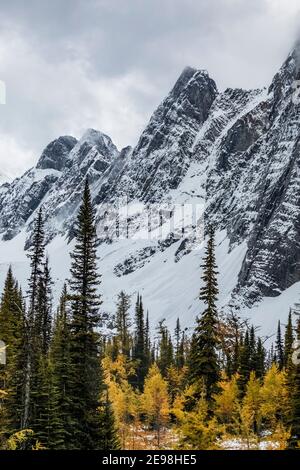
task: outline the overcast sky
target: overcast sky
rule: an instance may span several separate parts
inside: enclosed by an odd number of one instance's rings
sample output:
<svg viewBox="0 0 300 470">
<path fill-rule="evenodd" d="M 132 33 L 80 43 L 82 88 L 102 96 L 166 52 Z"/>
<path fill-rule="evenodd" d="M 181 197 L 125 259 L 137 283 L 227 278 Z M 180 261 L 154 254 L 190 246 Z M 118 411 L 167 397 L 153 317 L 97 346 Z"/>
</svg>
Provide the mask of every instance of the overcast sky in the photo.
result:
<svg viewBox="0 0 300 470">
<path fill-rule="evenodd" d="M 0 105 L 0 173 L 17 177 L 36 162 L 43 148 L 58 135 L 69 134 L 79 137 L 87 127 L 93 127 L 109 134 L 117 146 L 134 145 L 155 108 L 170 89 L 185 65 L 207 69 L 219 88 L 232 87 L 260 87 L 268 84 L 292 47 L 297 35 L 297 23 L 299 24 L 299 0 L 50 0 L 0 0 L 0 79 L 6 83 L 7 103 Z"/>
</svg>

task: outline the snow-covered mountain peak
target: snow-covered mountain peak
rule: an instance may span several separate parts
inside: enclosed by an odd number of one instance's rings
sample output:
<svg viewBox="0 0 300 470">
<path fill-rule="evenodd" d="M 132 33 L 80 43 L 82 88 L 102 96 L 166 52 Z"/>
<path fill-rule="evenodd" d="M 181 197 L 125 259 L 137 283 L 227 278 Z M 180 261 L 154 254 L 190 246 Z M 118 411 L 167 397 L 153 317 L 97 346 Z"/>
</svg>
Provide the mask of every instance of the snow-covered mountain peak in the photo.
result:
<svg viewBox="0 0 300 470">
<path fill-rule="evenodd" d="M 36 168 L 45 169 L 49 169 L 62 170 L 67 163 L 70 152 L 77 143 L 77 139 L 71 136 L 61 136 L 53 141 L 46 147 L 37 163 Z"/>
<path fill-rule="evenodd" d="M 78 164 L 81 165 L 84 163 L 85 167 L 90 165 L 92 160 L 96 163 L 96 160 L 100 160 L 103 162 L 110 163 L 119 153 L 117 148 L 112 141 L 110 137 L 103 133 L 99 131 L 92 129 L 87 129 L 71 151 L 68 158 L 72 161 L 73 166 Z"/>
<path fill-rule="evenodd" d="M 118 151 L 116 146 L 112 142 L 111 138 L 102 132 L 91 128 L 90 128 L 85 131 L 83 135 L 79 141 L 79 144 L 82 145 L 86 143 L 93 147 L 96 146 L 99 151 L 104 154 L 112 153 L 116 153 Z"/>
<path fill-rule="evenodd" d="M 216 88 L 215 83 L 211 80 L 207 71 L 205 70 L 198 70 L 192 67 L 188 66 L 183 69 L 183 70 L 176 82 L 170 94 L 176 99 L 185 88 L 192 84 L 192 81 L 197 81 L 198 85 L 202 83 L 205 87 L 209 81 L 213 82 L 213 86 Z"/>
</svg>

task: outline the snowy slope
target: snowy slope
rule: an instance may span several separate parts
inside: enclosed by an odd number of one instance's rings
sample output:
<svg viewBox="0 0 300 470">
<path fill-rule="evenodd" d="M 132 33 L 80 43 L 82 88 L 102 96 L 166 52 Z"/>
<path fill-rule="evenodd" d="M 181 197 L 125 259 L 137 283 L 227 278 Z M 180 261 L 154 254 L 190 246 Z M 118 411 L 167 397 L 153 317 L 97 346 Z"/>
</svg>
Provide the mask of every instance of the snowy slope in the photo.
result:
<svg viewBox="0 0 300 470">
<path fill-rule="evenodd" d="M 198 299 L 201 271 L 200 265 L 204 249 L 204 242 L 176 264 L 172 261 L 177 245 L 173 245 L 167 251 L 156 254 L 152 260 L 141 268 L 125 276 L 119 277 L 114 275 L 113 268 L 120 260 L 145 246 L 145 242 L 123 240 L 112 244 L 103 244 L 98 248 L 99 264 L 102 275 L 102 283 L 100 287 L 100 291 L 103 297 L 103 311 L 110 313 L 115 310 L 116 293 L 123 289 L 131 295 L 133 305 L 137 292 L 141 293 L 150 314 L 151 326 L 153 333 L 158 322 L 164 318 L 171 329 L 173 329 L 178 316 L 183 327 L 190 329 L 193 325 L 195 317 L 200 313 L 203 306 Z M 300 296 L 300 281 L 283 292 L 280 296 L 264 298 L 260 303 L 250 308 L 243 308 L 240 313 L 261 328 L 260 333 L 264 336 L 268 337 L 274 334 L 279 319 L 285 325 L 288 309 Z M 229 241 L 224 231 L 217 234 L 217 260 L 219 268 L 219 284 L 220 288 L 219 307 L 226 305 L 230 299 L 231 293 L 236 284 L 239 272 L 246 250 L 246 243 L 239 245 L 228 254 Z M 23 249 L 26 234 L 23 232 L 12 240 L 0 244 L 0 254 L 1 260 L 0 269 L 1 289 L 9 264 L 12 263 L 15 274 L 26 290 L 26 281 L 29 274 L 28 263 Z M 68 251 L 72 249 L 72 243 L 68 245 L 63 237 L 59 236 L 48 245 L 47 250 L 50 259 L 54 283 L 54 295 L 57 300 L 62 287 L 63 280 L 68 278 L 70 262 Z"/>
<path fill-rule="evenodd" d="M 298 50 L 294 49 L 268 88 L 257 90 L 228 89 L 220 93 L 207 72 L 186 68 L 169 94 L 154 113 L 135 147 L 118 150 L 109 137 L 90 128 L 79 141 L 69 136 L 61 136 L 47 146 L 35 167 L 26 172 L 22 177 L 0 187 L 0 279 L 2 283 L 9 263 L 12 262 L 16 276 L 24 285 L 28 274 L 28 263 L 24 249 L 30 245 L 30 232 L 37 209 L 42 206 L 45 215 L 49 253 L 54 275 L 56 297 L 68 272 L 69 262 L 68 251 L 72 248 L 73 225 L 79 205 L 84 178 L 88 175 L 96 211 L 99 246 L 100 269 L 102 276 L 103 310 L 113 312 L 116 295 L 122 288 L 134 296 L 138 291 L 143 295 L 154 326 L 159 319 L 165 318 L 171 327 L 180 316 L 183 326 L 191 326 L 201 307 L 198 297 L 200 284 L 204 229 L 211 221 L 216 225 L 220 291 L 219 307 L 225 311 L 235 308 L 262 327 L 263 334 L 271 335 L 279 318 L 285 321 L 289 308 L 300 299 L 300 103 L 295 97 L 295 85 L 299 79 Z M 116 215 L 121 205 L 122 211 L 119 222 L 129 221 L 128 233 L 116 228 Z"/>
</svg>

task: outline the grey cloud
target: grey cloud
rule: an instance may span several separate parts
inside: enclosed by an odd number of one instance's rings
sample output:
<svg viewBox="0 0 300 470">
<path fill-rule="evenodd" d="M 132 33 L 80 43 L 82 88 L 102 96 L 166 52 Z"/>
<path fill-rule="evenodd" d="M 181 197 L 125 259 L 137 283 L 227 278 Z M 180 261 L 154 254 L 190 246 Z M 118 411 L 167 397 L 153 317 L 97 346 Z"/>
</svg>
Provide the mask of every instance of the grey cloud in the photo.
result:
<svg viewBox="0 0 300 470">
<path fill-rule="evenodd" d="M 134 143 L 155 108 L 168 91 L 185 65 L 207 69 L 221 89 L 229 86 L 256 87 L 267 85 L 288 52 L 296 36 L 298 6 L 296 0 L 211 0 L 56 0 L 50 2 L 37 0 L 13 0 L 9 2 L 1 0 L 0 39 L 0 78 L 7 83 L 7 105 L 0 105 L 0 161 L 3 171 L 13 174 L 21 172 L 34 162 L 45 145 L 60 134 L 79 134 L 87 127 L 96 127 L 110 134 L 119 147 Z"/>
</svg>

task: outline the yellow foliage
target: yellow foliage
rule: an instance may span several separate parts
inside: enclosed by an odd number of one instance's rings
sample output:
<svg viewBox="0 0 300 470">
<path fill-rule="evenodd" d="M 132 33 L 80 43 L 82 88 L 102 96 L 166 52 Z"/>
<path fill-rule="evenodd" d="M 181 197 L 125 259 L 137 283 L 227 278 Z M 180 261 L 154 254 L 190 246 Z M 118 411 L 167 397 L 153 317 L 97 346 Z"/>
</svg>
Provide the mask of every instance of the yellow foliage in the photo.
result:
<svg viewBox="0 0 300 470">
<path fill-rule="evenodd" d="M 141 405 L 142 411 L 146 413 L 149 418 L 149 420 L 154 419 L 155 423 L 166 424 L 170 413 L 169 402 L 168 390 L 167 383 L 163 378 L 161 374 L 157 365 L 153 365 L 150 369 L 148 375 L 145 380 L 144 391 L 141 398 Z"/>
<path fill-rule="evenodd" d="M 145 380 L 144 391 L 141 397 L 141 411 L 145 413 L 148 424 L 154 426 L 157 431 L 157 445 L 160 446 L 160 432 L 162 427 L 166 426 L 169 420 L 170 409 L 169 404 L 168 386 L 166 381 L 162 377 L 157 365 L 153 365 L 150 369 L 148 375 Z"/>
<path fill-rule="evenodd" d="M 170 398 L 172 402 L 173 402 L 178 395 L 183 392 L 183 388 L 184 378 L 187 372 L 187 368 L 182 366 L 181 370 L 174 366 L 172 366 L 168 368 L 167 373 L 167 379 Z"/>
<path fill-rule="evenodd" d="M 235 426 L 238 419 L 239 411 L 239 391 L 237 383 L 237 377 L 235 376 L 230 379 L 230 380 L 225 378 L 218 384 L 220 391 L 220 393 L 214 396 L 215 404 L 215 413 L 217 417 L 221 422 L 231 426 L 229 427 L 232 428 L 234 424 Z"/>
<path fill-rule="evenodd" d="M 17 432 L 12 435 L 7 441 L 6 446 L 7 450 L 20 450 L 24 449 L 37 450 L 42 450 L 46 449 L 36 440 L 34 442 L 34 432 L 30 429 L 24 429 L 22 430 Z"/>
<path fill-rule="evenodd" d="M 110 358 L 106 357 L 103 362 L 105 381 L 108 387 L 109 392 L 109 396 L 115 416 L 116 422 L 122 442 L 122 448 L 126 449 L 126 441 L 129 437 L 130 431 L 130 423 L 137 419 L 139 406 L 138 396 L 131 386 L 128 382 L 128 365 L 125 356 L 119 355 L 116 361 L 112 361 Z"/>
<path fill-rule="evenodd" d="M 177 395 L 173 403 L 171 410 L 172 414 L 173 414 L 178 422 L 184 421 L 183 420 L 185 416 L 184 407 L 185 403 L 185 399 L 183 394 L 179 395 Z"/>
<path fill-rule="evenodd" d="M 288 441 L 291 435 L 290 431 L 286 429 L 282 423 L 278 423 L 276 428 L 275 430 L 269 438 L 270 440 L 270 445 L 268 446 L 268 450 L 286 450 Z"/>
<path fill-rule="evenodd" d="M 7 397 L 8 393 L 7 391 L 3 390 L 0 389 L 0 400 L 5 399 Z"/>
<path fill-rule="evenodd" d="M 178 430 L 179 436 L 179 442 L 177 446 L 178 449 L 193 450 L 214 450 L 219 449 L 218 442 L 218 438 L 224 433 L 224 428 L 218 424 L 215 418 L 210 419 L 208 415 L 208 406 L 206 401 L 203 397 L 198 401 L 197 405 L 193 411 L 185 412 L 182 419 L 182 423 Z"/>
<path fill-rule="evenodd" d="M 245 395 L 243 399 L 242 404 L 240 415 L 241 423 L 241 431 L 242 437 L 246 439 L 247 444 L 248 448 L 253 448 L 254 444 L 258 444 L 258 440 L 257 433 L 259 429 L 260 421 L 261 417 L 260 410 L 261 401 L 260 394 L 260 384 L 259 380 L 255 377 L 255 373 L 251 372 L 249 380 L 247 386 Z"/>
<path fill-rule="evenodd" d="M 285 372 L 279 370 L 277 366 L 273 364 L 266 374 L 263 384 L 260 390 L 261 408 L 260 412 L 262 417 L 271 430 L 275 432 L 279 418 L 284 419 L 288 405 L 288 394 L 286 384 Z"/>
</svg>

